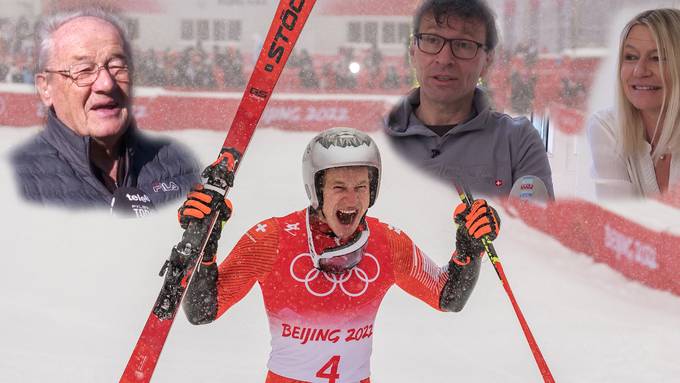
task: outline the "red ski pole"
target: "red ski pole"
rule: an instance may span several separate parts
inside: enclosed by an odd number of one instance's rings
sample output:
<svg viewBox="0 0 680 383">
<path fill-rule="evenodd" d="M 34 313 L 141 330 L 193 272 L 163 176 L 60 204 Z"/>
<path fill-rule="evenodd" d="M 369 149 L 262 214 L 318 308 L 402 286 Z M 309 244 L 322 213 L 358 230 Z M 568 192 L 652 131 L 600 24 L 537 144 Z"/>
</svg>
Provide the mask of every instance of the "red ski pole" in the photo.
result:
<svg viewBox="0 0 680 383">
<path fill-rule="evenodd" d="M 527 340 L 537 365 L 545 383 L 554 383 L 555 381 L 537 343 L 522 312 L 515 298 L 498 256 L 491 242 L 486 237 L 482 237 L 482 241 L 485 250 L 511 302 L 522 329 Z M 455 186 L 462 202 L 469 206 L 472 204 L 473 199 L 469 190 L 463 186 L 461 182 L 457 182 Z"/>
</svg>

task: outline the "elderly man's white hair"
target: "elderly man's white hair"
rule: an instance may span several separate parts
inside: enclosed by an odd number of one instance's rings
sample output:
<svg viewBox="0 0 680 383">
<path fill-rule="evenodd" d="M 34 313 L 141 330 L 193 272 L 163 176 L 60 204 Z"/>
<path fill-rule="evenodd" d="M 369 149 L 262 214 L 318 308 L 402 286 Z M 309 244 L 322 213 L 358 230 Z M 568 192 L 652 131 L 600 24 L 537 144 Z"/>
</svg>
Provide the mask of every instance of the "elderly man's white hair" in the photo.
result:
<svg viewBox="0 0 680 383">
<path fill-rule="evenodd" d="M 127 30 L 123 21 L 118 15 L 103 8 L 97 7 L 88 7 L 69 10 L 45 16 L 39 23 L 36 29 L 36 40 L 38 48 L 38 52 L 36 66 L 36 74 L 46 69 L 47 62 L 51 54 L 54 44 L 52 34 L 63 25 L 77 18 L 84 17 L 91 17 L 100 19 L 109 23 L 117 29 L 123 41 L 123 49 L 128 58 L 130 68 L 132 68 L 132 51 L 131 46 L 127 38 Z"/>
</svg>

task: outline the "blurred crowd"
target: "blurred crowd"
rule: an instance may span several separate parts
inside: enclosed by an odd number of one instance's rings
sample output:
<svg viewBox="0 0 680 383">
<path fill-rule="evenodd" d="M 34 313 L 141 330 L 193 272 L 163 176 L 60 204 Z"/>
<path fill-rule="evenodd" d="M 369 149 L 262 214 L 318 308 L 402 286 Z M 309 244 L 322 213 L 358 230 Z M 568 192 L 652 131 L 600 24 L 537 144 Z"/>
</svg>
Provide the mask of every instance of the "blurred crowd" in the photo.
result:
<svg viewBox="0 0 680 383">
<path fill-rule="evenodd" d="M 305 49 L 297 49 L 293 52 L 282 78 L 282 86 L 295 90 L 338 90 L 373 91 L 377 89 L 406 91 L 414 82 L 407 59 L 401 57 L 385 59 L 377 46 L 361 50 L 344 47 L 339 48 L 337 55 L 328 56 L 312 55 Z M 229 90 L 242 87 L 246 82 L 249 71 L 244 71 L 244 67 L 253 65 L 252 58 L 233 46 L 214 46 L 208 50 L 200 43 L 180 49 L 146 50 L 134 49 L 135 79 L 136 85 L 202 90 Z M 25 18 L 0 20 L 0 82 L 11 83 L 34 83 L 34 46 L 33 37 L 34 25 Z"/>
<path fill-rule="evenodd" d="M 243 72 L 243 57 L 240 51 L 234 48 L 214 46 L 211 52 L 207 52 L 200 44 L 194 47 L 188 47 L 180 51 L 167 49 L 163 51 L 157 51 L 150 49 L 145 51 L 135 50 L 134 54 L 135 72 L 135 81 L 136 85 L 198 89 L 221 89 L 241 86 L 245 84 L 245 80 Z"/>
<path fill-rule="evenodd" d="M 582 110 L 586 108 L 588 92 L 600 61 L 598 57 L 570 57 L 563 55 L 540 55 L 532 44 L 521 44 L 511 50 L 498 49 L 495 63 L 489 75 L 493 97 L 497 107 L 501 110 L 507 110 L 517 114 L 527 115 L 533 112 L 543 113 L 550 104 L 555 103 L 568 107 Z"/>
<path fill-rule="evenodd" d="M 340 48 L 336 57 L 313 56 L 305 49 L 295 50 L 289 60 L 281 80 L 282 87 L 297 90 L 375 90 L 376 88 L 401 90 L 410 88 L 413 82 L 407 62 L 399 63 L 385 62 L 380 51 L 374 48 L 358 53 L 350 48 Z M 166 50 L 161 52 L 150 49 L 145 51 L 135 50 L 135 80 L 137 85 L 212 90 L 239 88 L 245 84 L 247 73 L 243 72 L 245 66 L 251 66 L 253 62 L 247 62 L 249 55 L 244 55 L 238 48 L 214 46 L 210 52 L 199 44 L 180 51 Z"/>
<path fill-rule="evenodd" d="M 300 87 L 312 89 L 338 90 L 349 89 L 353 90 L 362 89 L 372 91 L 379 89 L 392 89 L 407 90 L 413 85 L 414 81 L 407 61 L 384 60 L 381 51 L 372 45 L 371 48 L 357 52 L 353 48 L 345 47 L 339 48 L 336 56 L 328 57 L 319 56 L 313 57 L 304 49 L 295 51 L 288 64 L 292 71 L 297 72 L 297 82 Z"/>
<path fill-rule="evenodd" d="M 340 47 L 335 55 L 313 55 L 305 49 L 295 49 L 279 82 L 279 88 L 291 91 L 312 91 L 373 93 L 379 90 L 388 93 L 406 93 L 415 83 L 406 48 L 403 56 L 385 56 L 376 45 L 365 48 Z M 588 63 L 583 69 L 579 63 L 569 62 L 567 58 L 542 59 L 531 44 L 517 45 L 512 51 L 498 49 L 496 62 L 489 76 L 494 99 L 499 109 L 505 109 L 522 114 L 543 107 L 550 102 L 558 102 L 569 107 L 582 108 L 585 103 L 593 63 Z M 134 49 L 135 85 L 197 90 L 240 90 L 245 83 L 254 59 L 250 52 L 244 53 L 234 46 L 215 46 L 206 48 L 200 43 L 183 48 L 162 50 L 148 49 Z M 0 82 L 11 83 L 32 83 L 34 74 L 33 24 L 25 18 L 13 19 L 0 19 Z"/>
<path fill-rule="evenodd" d="M 33 58 L 33 33 L 34 27 L 27 19 L 22 17 L 15 20 L 5 19 L 0 20 L 0 82 L 23 83 L 32 83 L 34 71 Z"/>
</svg>

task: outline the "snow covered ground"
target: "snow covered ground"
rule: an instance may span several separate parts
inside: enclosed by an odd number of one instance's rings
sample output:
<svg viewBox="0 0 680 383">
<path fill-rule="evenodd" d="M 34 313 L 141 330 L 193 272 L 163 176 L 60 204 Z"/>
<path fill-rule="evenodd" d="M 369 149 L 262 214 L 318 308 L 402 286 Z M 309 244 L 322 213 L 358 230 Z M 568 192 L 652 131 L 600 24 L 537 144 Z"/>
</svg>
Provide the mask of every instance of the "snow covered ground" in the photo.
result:
<svg viewBox="0 0 680 383">
<path fill-rule="evenodd" d="M 14 145 L 34 133 L 36 129 L 0 128 L 0 168 L 3 221 L 0 239 L 3 251 L 0 284 L 0 382 L 111 382 L 118 381 L 162 283 L 157 274 L 172 245 L 180 238 L 174 206 L 143 220 L 118 220 L 105 213 L 78 213 L 27 206 L 16 198 L 6 152 Z M 512 288 L 557 381 L 578 383 L 675 382 L 680 381 L 680 297 L 645 287 L 580 254 L 573 253 L 555 241 L 502 213 L 503 229 L 496 245 Z M 461 314 L 439 313 L 395 288 L 389 292 L 377 317 L 372 368 L 374 382 L 542 382 L 511 306 L 491 265 L 486 261 L 476 290 Z M 154 382 L 263 382 L 270 338 L 258 287 L 217 322 L 204 326 L 190 326 L 181 313 L 171 332 L 154 377 Z M 220 243 L 222 258 L 246 229 L 260 220 L 304 207 L 307 201 L 303 189 L 300 168 L 301 153 L 312 134 L 262 130 L 257 132 L 230 195 L 236 210 Z M 390 153 L 382 137 L 376 137 L 384 156 L 384 179 L 377 204 L 370 213 L 405 230 L 437 262 L 444 265 L 454 247 L 454 227 L 449 216 L 458 201 L 453 191 L 420 175 Z M 190 145 L 205 164 L 213 160 L 225 134 L 200 131 L 183 131 L 168 134 Z"/>
</svg>

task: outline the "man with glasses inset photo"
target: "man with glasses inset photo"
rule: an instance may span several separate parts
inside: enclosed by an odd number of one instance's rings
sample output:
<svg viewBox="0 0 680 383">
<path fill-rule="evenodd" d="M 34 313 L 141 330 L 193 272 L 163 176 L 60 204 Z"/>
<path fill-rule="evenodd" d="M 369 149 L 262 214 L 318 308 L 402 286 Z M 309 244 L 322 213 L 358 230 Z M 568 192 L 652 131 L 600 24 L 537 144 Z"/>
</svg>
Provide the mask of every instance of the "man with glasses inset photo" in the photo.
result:
<svg viewBox="0 0 680 383">
<path fill-rule="evenodd" d="M 384 124 L 385 130 L 395 148 L 411 163 L 448 182 L 464 182 L 472 191 L 488 196 L 507 196 L 516 180 L 526 175 L 538 176 L 545 184 L 550 195 L 554 197 L 550 167 L 543 142 L 537 132 L 526 118 L 515 118 L 493 110 L 488 95 L 478 85 L 480 78 L 485 76 L 493 62 L 495 48 L 498 42 L 498 34 L 494 14 L 484 0 L 424 0 L 416 10 L 413 21 L 413 36 L 409 48 L 409 54 L 419 85 L 398 103 L 387 116 Z"/>
<path fill-rule="evenodd" d="M 46 17 L 36 30 L 38 49 L 35 83 L 40 100 L 47 110 L 46 127 L 25 144 L 15 149 L 12 158 L 20 194 L 25 200 L 45 205 L 82 208 L 106 208 L 111 205 L 114 192 L 119 188 L 135 188 L 147 195 L 155 206 L 185 195 L 199 179 L 198 164 L 187 150 L 167 140 L 151 139 L 141 134 L 132 115 L 132 51 L 121 22 L 115 15 L 98 8 L 62 12 Z"/>
</svg>

